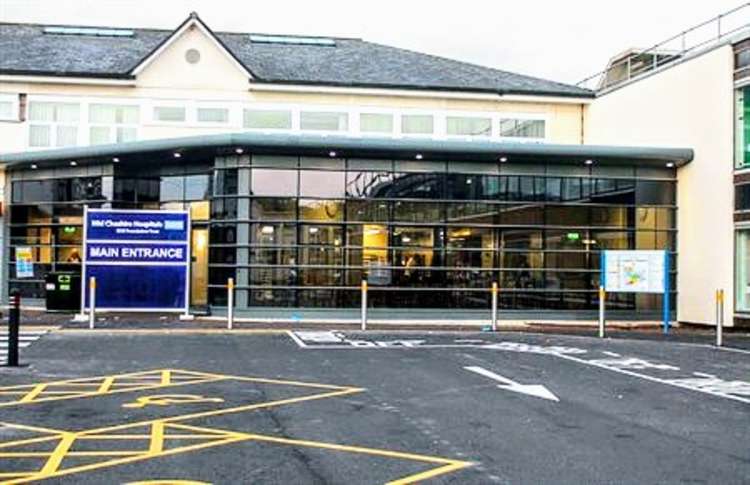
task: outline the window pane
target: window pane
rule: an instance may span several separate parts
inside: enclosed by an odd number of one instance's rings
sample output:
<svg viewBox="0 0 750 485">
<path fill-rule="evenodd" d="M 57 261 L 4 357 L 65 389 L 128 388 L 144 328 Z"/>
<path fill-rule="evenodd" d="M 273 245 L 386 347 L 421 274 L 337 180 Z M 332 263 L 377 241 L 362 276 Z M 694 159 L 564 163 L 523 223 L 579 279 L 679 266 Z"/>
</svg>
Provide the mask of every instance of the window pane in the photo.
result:
<svg viewBox="0 0 750 485">
<path fill-rule="evenodd" d="M 304 130 L 331 131 L 346 131 L 348 128 L 348 114 L 335 112 L 303 112 L 300 113 L 300 127 Z"/>
<path fill-rule="evenodd" d="M 479 136 L 491 136 L 491 118 L 471 117 L 463 117 L 447 116 L 447 134 L 452 135 Z"/>
<path fill-rule="evenodd" d="M 257 198 L 252 201 L 252 211 L 251 218 L 258 220 L 292 220 L 296 219 L 296 200 L 291 198 Z"/>
<path fill-rule="evenodd" d="M 407 134 L 432 134 L 434 131 L 434 120 L 432 115 L 403 115 L 401 119 L 402 123 L 401 132 Z"/>
<path fill-rule="evenodd" d="M 204 200 L 208 198 L 209 192 L 209 176 L 206 174 L 196 174 L 194 175 L 189 175 L 185 177 L 185 194 L 184 196 L 185 200 Z"/>
<path fill-rule="evenodd" d="M 137 129 L 133 127 L 116 127 L 116 140 L 118 143 L 132 141 L 136 140 L 137 136 Z"/>
<path fill-rule="evenodd" d="M 29 145 L 32 147 L 47 147 L 51 146 L 51 130 L 50 126 L 31 125 L 29 135 Z"/>
<path fill-rule="evenodd" d="M 54 121 L 55 117 L 54 103 L 36 102 L 29 102 L 29 121 L 37 121 L 50 122 Z"/>
<path fill-rule="evenodd" d="M 742 185 L 735 186 L 735 210 L 750 210 L 750 184 L 746 184 Z"/>
<path fill-rule="evenodd" d="M 336 198 L 340 198 L 344 197 L 345 173 L 338 171 L 324 171 L 300 170 L 300 196 L 306 196 Z"/>
<path fill-rule="evenodd" d="M 739 311 L 750 311 L 750 230 L 741 230 L 737 232 L 736 255 L 736 309 Z"/>
<path fill-rule="evenodd" d="M 12 101 L 0 101 L 0 119 L 12 119 L 14 116 L 13 110 L 14 104 Z"/>
<path fill-rule="evenodd" d="M 280 196 L 297 196 L 297 182 L 298 172 L 295 170 L 254 169 L 252 171 L 252 179 L 251 183 L 252 187 L 251 194 L 254 195 Z"/>
<path fill-rule="evenodd" d="M 342 201 L 330 200 L 299 199 L 299 216 L 301 220 L 320 221 L 341 221 L 343 217 L 344 206 Z"/>
<path fill-rule="evenodd" d="M 57 126 L 56 134 L 57 132 L 56 146 L 62 147 L 65 146 L 71 146 L 76 145 L 77 141 L 77 126 Z"/>
<path fill-rule="evenodd" d="M 186 118 L 186 111 L 184 107 L 154 107 L 154 118 L 159 121 L 180 122 L 184 122 Z"/>
<path fill-rule="evenodd" d="M 105 127 L 96 126 L 90 128 L 90 138 L 89 140 L 90 144 L 102 144 L 110 142 L 110 127 Z"/>
<path fill-rule="evenodd" d="M 500 137 L 520 137 L 541 138 L 545 138 L 545 126 L 546 124 L 544 120 L 507 119 L 500 119 Z"/>
<path fill-rule="evenodd" d="M 347 210 L 347 221 L 368 222 L 387 222 L 389 218 L 388 202 L 375 200 L 350 200 L 346 202 Z"/>
<path fill-rule="evenodd" d="M 225 108 L 198 108 L 197 113 L 197 119 L 199 122 L 222 123 L 227 123 L 229 119 L 229 110 Z"/>
<path fill-rule="evenodd" d="M 636 204 L 641 205 L 675 205 L 675 187 L 673 182 L 660 181 L 638 180 L 636 184 Z"/>
<path fill-rule="evenodd" d="M 347 173 L 346 192 L 346 196 L 359 198 L 372 197 L 384 197 L 392 185 L 393 178 L 393 174 L 386 172 L 352 171 Z"/>
<path fill-rule="evenodd" d="M 56 103 L 55 121 L 60 122 L 77 123 L 79 119 L 80 108 L 78 104 L 72 103 Z"/>
<path fill-rule="evenodd" d="M 255 110 L 245 109 L 243 113 L 243 125 L 245 128 L 264 129 L 291 129 L 292 125 L 291 111 L 271 110 Z"/>
<path fill-rule="evenodd" d="M 389 114 L 369 113 L 362 113 L 360 116 L 360 132 L 385 133 L 393 133 L 393 115 Z"/>
</svg>

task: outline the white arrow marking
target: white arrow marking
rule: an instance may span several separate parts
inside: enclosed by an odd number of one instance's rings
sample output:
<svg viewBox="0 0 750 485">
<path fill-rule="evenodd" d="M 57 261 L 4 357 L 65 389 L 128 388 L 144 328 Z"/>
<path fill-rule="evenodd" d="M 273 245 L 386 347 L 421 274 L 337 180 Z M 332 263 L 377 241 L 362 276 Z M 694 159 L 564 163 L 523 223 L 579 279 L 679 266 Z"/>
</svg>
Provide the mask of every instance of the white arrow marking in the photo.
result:
<svg viewBox="0 0 750 485">
<path fill-rule="evenodd" d="M 560 400 L 543 385 L 523 385 L 478 366 L 467 366 L 464 369 L 478 374 L 502 383 L 499 388 L 511 391 L 557 402 Z"/>
</svg>

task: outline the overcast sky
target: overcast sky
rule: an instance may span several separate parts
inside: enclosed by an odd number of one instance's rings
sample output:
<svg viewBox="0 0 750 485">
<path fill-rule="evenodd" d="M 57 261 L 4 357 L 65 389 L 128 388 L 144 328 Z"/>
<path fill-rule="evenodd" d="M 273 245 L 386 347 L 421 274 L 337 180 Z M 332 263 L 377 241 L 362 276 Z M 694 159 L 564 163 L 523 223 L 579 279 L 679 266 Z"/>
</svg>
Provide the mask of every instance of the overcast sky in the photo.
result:
<svg viewBox="0 0 750 485">
<path fill-rule="evenodd" d="M 743 0 L 525 0 L 375 0 L 167 0 L 0 0 L 0 21 L 87 25 L 174 28 L 193 10 L 215 30 L 357 37 L 373 41 L 564 82 L 574 83 L 604 67 L 611 56 L 628 48 L 650 46 L 701 22 L 747 2 Z M 745 12 L 744 22 L 750 21 L 750 7 Z"/>
</svg>

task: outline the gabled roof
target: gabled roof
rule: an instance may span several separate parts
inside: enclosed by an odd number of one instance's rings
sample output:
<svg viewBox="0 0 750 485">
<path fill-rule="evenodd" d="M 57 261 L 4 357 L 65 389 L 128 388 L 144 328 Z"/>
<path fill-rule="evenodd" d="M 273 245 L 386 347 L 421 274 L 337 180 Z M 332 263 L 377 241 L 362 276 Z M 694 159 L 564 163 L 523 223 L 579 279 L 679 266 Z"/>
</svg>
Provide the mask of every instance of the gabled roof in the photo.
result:
<svg viewBox="0 0 750 485">
<path fill-rule="evenodd" d="M 251 75 L 250 82 L 352 87 L 441 90 L 506 94 L 593 97 L 593 91 L 569 85 L 356 39 L 332 37 L 333 45 L 321 44 L 254 42 L 248 33 L 212 32 L 194 13 L 175 30 L 133 29 L 130 36 L 62 35 L 45 32 L 47 26 L 35 24 L 0 23 L 0 74 L 133 79 L 136 69 L 189 22 L 198 22 L 230 56 Z M 283 36 L 292 39 L 296 36 Z"/>
</svg>

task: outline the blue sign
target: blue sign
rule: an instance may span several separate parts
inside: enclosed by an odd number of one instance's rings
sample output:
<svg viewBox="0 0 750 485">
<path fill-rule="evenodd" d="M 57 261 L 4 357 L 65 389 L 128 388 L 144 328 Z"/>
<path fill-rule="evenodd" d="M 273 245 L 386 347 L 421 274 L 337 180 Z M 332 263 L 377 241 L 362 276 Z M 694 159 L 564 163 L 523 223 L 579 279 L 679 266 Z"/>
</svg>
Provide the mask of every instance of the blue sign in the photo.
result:
<svg viewBox="0 0 750 485">
<path fill-rule="evenodd" d="M 189 252 L 190 220 L 187 211 L 166 211 L 87 209 L 85 213 L 83 277 L 82 288 L 87 289 L 90 277 L 96 277 L 96 309 L 111 310 L 180 311 L 187 311 L 188 301 L 190 256 Z M 83 291 L 83 304 L 89 308 L 89 291 Z"/>
</svg>

